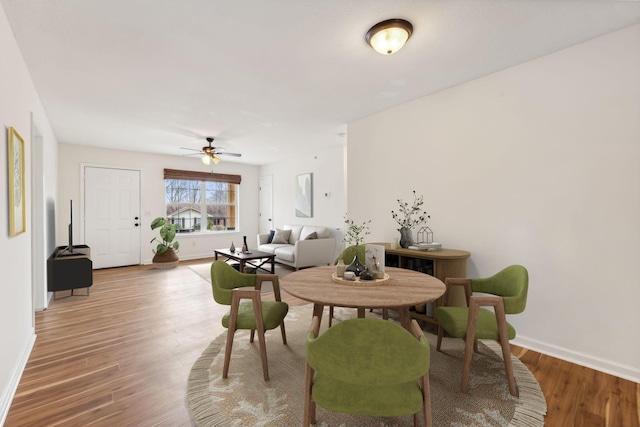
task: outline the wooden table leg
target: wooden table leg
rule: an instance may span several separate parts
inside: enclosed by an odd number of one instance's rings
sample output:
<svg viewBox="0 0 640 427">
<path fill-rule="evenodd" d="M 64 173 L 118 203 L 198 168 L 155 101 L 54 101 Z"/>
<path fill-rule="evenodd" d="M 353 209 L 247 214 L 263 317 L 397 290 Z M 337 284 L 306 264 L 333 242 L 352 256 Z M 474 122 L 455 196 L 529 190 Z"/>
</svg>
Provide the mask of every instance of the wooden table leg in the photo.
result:
<svg viewBox="0 0 640 427">
<path fill-rule="evenodd" d="M 314 303 L 313 312 L 312 317 L 318 317 L 320 324 L 321 322 L 324 309 L 324 305 L 322 304 Z"/>
<path fill-rule="evenodd" d="M 407 306 L 403 307 L 398 307 L 394 310 L 398 311 L 401 325 L 402 326 L 406 329 L 410 331 L 411 318 L 409 308 L 410 307 Z"/>
<path fill-rule="evenodd" d="M 275 256 L 272 256 L 271 259 L 271 274 L 275 274 L 275 267 L 274 263 L 275 264 L 274 260 Z"/>
<path fill-rule="evenodd" d="M 357 308 L 357 317 L 360 318 L 364 318 L 365 316 L 365 309 L 363 308 Z"/>
</svg>

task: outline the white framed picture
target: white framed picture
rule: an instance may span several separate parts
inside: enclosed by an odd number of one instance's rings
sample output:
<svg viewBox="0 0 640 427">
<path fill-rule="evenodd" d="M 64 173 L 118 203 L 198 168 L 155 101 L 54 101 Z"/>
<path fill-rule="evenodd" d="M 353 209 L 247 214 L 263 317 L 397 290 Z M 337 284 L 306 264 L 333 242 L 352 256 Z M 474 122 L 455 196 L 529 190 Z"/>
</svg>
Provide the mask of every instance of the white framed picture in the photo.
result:
<svg viewBox="0 0 640 427">
<path fill-rule="evenodd" d="M 14 236 L 26 232 L 26 213 L 25 174 L 24 141 L 17 131 L 12 127 L 8 127 L 8 160 L 9 220 L 9 226 L 10 236 Z"/>
<path fill-rule="evenodd" d="M 381 245 L 376 245 L 366 244 L 365 247 L 366 260 L 365 264 L 369 271 L 385 271 L 385 247 Z M 374 263 L 378 264 L 374 269 Z"/>
<path fill-rule="evenodd" d="M 295 186 L 295 211 L 296 217 L 310 218 L 313 217 L 313 177 L 312 173 L 306 173 L 298 175 L 297 174 Z"/>
</svg>

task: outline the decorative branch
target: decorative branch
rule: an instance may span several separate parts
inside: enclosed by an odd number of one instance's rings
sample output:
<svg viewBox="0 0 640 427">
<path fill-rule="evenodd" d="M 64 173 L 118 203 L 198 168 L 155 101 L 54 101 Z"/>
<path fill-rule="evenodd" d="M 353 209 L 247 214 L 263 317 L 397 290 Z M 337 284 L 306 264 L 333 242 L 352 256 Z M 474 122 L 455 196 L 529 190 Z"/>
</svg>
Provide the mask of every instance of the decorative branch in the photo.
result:
<svg viewBox="0 0 640 427">
<path fill-rule="evenodd" d="M 425 222 L 431 217 L 422 209 L 423 201 L 423 196 L 417 196 L 416 191 L 413 189 L 414 200 L 412 205 L 410 206 L 408 202 L 404 202 L 402 199 L 397 199 L 399 206 L 398 212 L 391 210 L 392 217 L 399 225 L 402 228 L 408 228 L 410 229 Z M 417 218 L 413 216 L 417 214 Z"/>
</svg>

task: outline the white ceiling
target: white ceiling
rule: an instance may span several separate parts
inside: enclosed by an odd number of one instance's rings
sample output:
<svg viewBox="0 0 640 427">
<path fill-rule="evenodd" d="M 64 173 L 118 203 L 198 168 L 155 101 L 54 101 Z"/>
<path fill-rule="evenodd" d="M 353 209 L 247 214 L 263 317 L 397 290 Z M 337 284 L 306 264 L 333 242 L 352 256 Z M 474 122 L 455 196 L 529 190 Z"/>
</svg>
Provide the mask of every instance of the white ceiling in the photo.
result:
<svg viewBox="0 0 640 427">
<path fill-rule="evenodd" d="M 225 160 L 259 165 L 346 143 L 347 122 L 562 49 L 624 27 L 640 22 L 640 1 L 583 0 L 239 0 L 0 0 L 59 142 L 179 155 L 188 153 L 180 147 L 198 149 L 205 144 L 204 136 L 216 136 L 215 144 L 243 155 L 240 159 L 225 156 Z M 403 18 L 413 22 L 414 34 L 402 51 L 390 56 L 377 55 L 364 41 L 365 32 L 375 23 L 390 18 Z"/>
</svg>

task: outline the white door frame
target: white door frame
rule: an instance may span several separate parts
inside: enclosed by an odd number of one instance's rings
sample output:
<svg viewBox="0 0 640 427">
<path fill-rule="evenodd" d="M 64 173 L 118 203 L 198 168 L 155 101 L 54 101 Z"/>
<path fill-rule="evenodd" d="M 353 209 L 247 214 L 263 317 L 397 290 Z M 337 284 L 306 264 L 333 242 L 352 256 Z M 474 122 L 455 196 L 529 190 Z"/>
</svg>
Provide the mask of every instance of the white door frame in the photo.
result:
<svg viewBox="0 0 640 427">
<path fill-rule="evenodd" d="M 48 306 L 48 297 L 46 275 L 47 254 L 46 237 L 45 233 L 48 233 L 46 213 L 47 206 L 44 194 L 44 150 L 43 135 L 31 113 L 31 142 L 30 146 L 31 172 L 31 242 L 31 270 L 32 292 L 32 312 L 45 310 Z M 35 327 L 35 315 L 33 321 Z"/>
<path fill-rule="evenodd" d="M 79 227 L 80 231 L 80 242 L 84 242 L 86 233 L 85 229 L 85 169 L 86 167 L 110 169 L 119 169 L 124 170 L 137 171 L 142 178 L 142 171 L 139 169 L 126 166 L 106 165 L 102 164 L 84 163 L 80 163 L 80 195 L 79 212 L 78 214 L 81 226 Z M 141 229 L 140 236 L 140 253 L 139 259 L 142 264 L 142 231 Z M 140 210 L 142 209 L 141 200 L 139 200 L 140 206 Z"/>
</svg>

